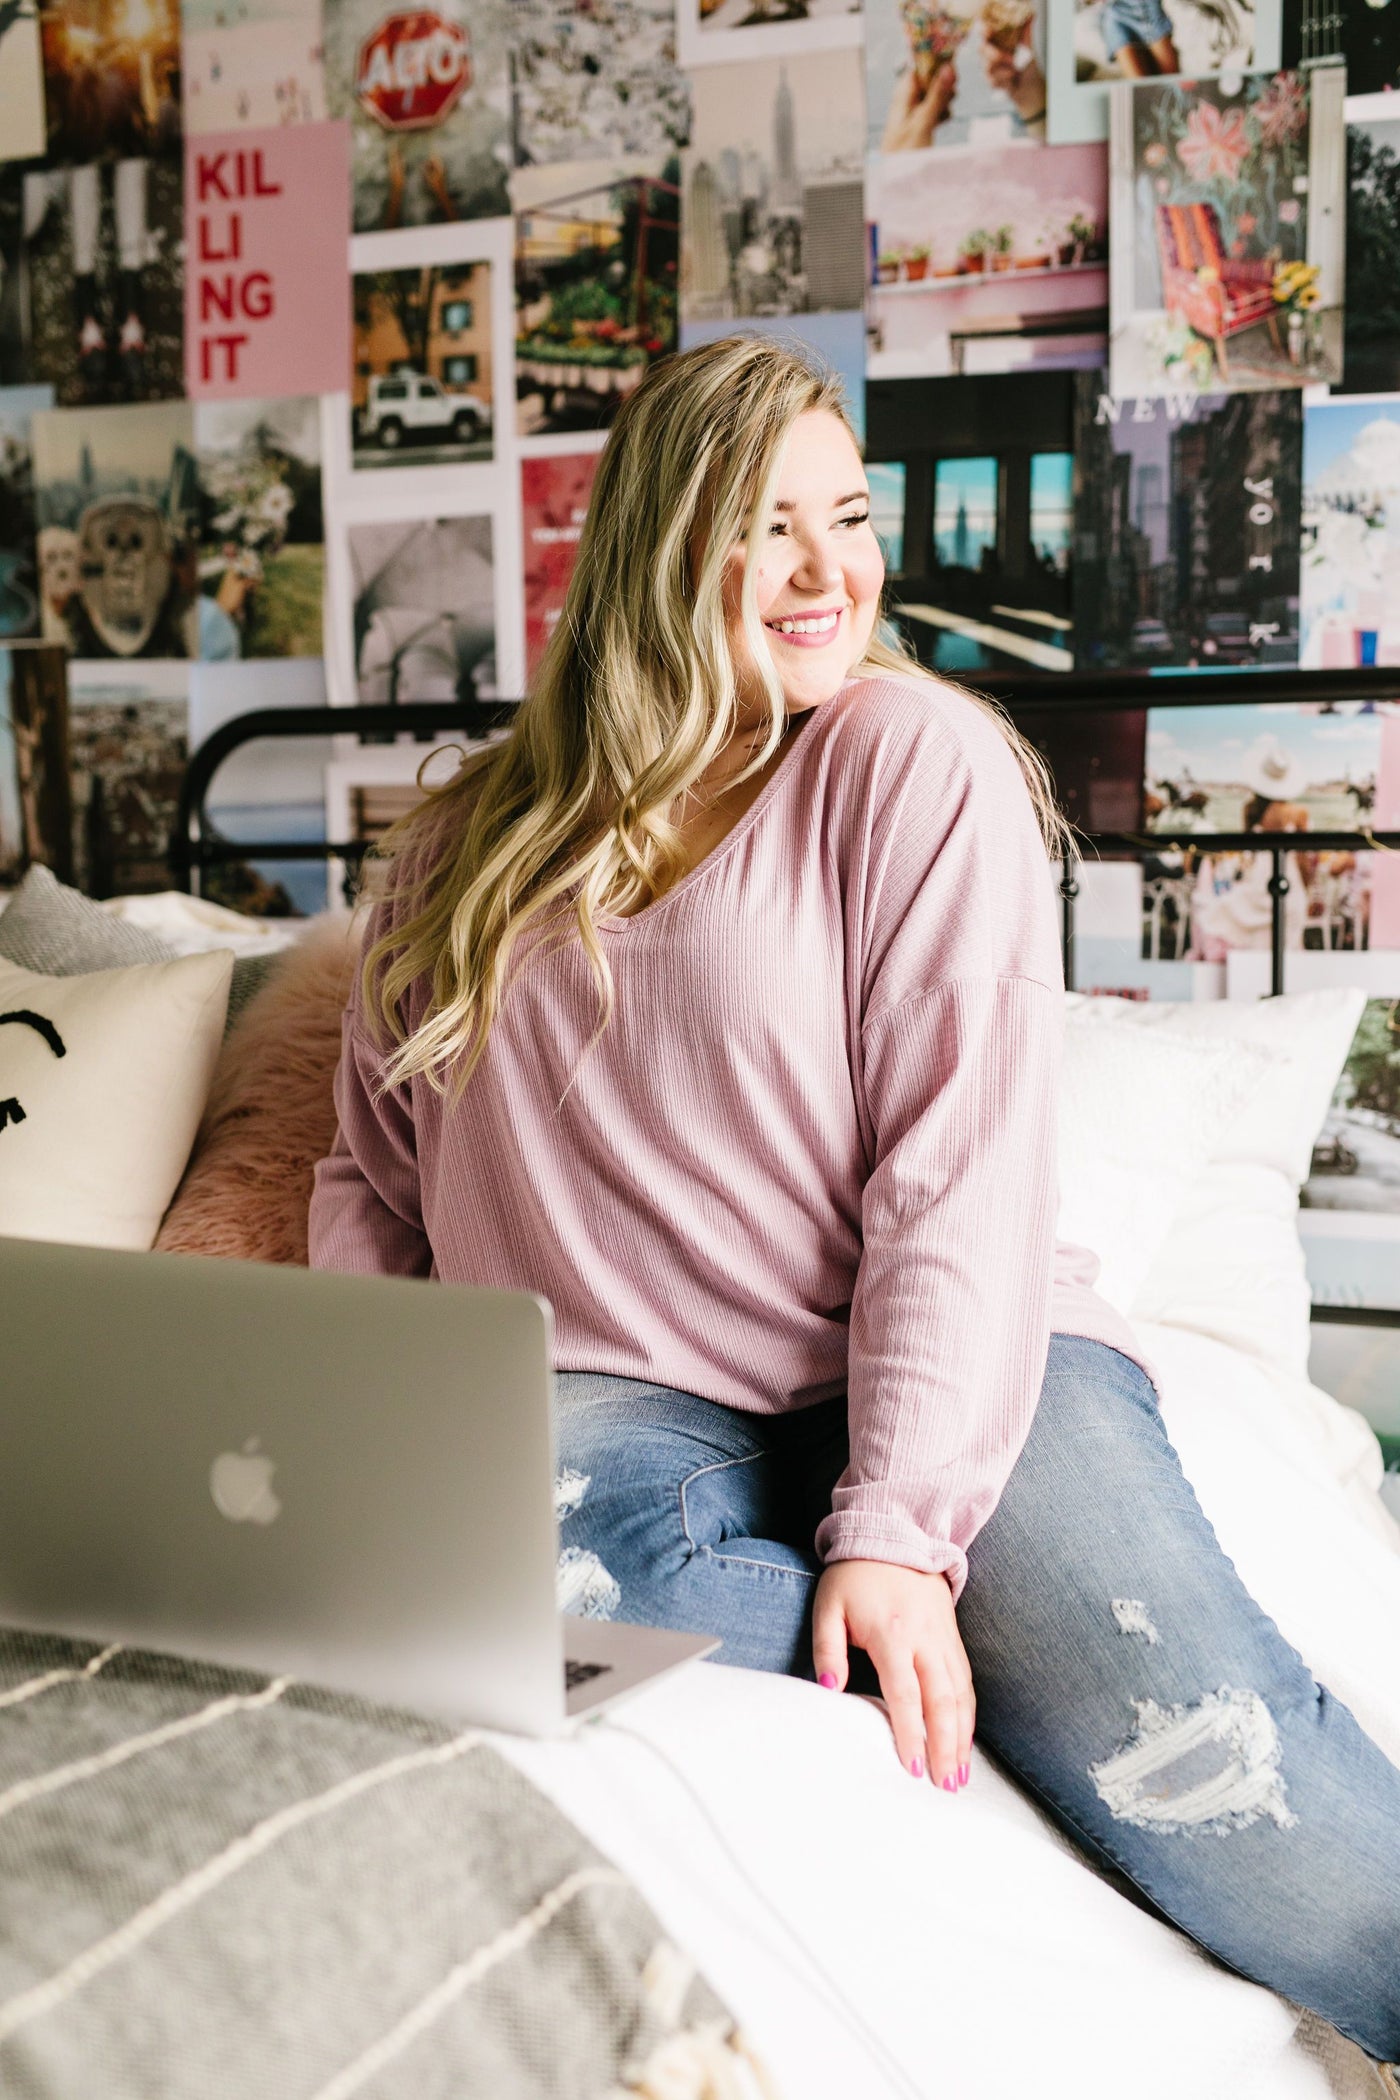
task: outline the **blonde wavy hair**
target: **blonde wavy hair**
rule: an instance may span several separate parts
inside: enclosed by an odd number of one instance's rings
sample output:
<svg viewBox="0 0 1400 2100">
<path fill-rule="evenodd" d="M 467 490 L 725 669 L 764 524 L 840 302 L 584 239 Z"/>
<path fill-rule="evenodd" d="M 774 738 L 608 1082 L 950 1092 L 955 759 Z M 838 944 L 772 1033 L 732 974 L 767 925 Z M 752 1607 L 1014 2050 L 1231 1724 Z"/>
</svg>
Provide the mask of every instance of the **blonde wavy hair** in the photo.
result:
<svg viewBox="0 0 1400 2100">
<path fill-rule="evenodd" d="M 380 1069 L 382 1090 L 422 1072 L 436 1091 L 460 1099 L 502 1005 L 511 953 L 523 936 L 558 928 L 552 951 L 579 936 L 600 990 L 599 1038 L 614 1010 L 613 978 L 595 926 L 599 916 L 625 915 L 660 897 L 687 867 L 677 816 L 686 798 L 736 731 L 739 697 L 727 632 L 722 579 L 731 548 L 743 542 L 742 624 L 769 703 L 769 719 L 752 761 L 727 787 L 765 766 L 789 726 L 756 604 L 757 564 L 790 430 L 799 416 L 819 409 L 848 423 L 840 379 L 771 339 L 734 335 L 657 363 L 620 409 L 599 463 L 564 608 L 532 686 L 505 738 L 469 755 L 454 776 L 384 835 L 375 858 L 387 860 L 388 929 L 366 947 L 360 983 L 364 1008 L 398 1047 Z M 990 714 L 1019 759 L 1050 857 L 1062 853 L 1068 836 L 1044 762 L 990 699 L 963 688 L 967 703 Z M 938 682 L 878 627 L 853 674 L 886 672 Z M 418 1027 L 408 1035 L 399 1008 L 405 992 L 427 974 L 432 992 Z"/>
</svg>

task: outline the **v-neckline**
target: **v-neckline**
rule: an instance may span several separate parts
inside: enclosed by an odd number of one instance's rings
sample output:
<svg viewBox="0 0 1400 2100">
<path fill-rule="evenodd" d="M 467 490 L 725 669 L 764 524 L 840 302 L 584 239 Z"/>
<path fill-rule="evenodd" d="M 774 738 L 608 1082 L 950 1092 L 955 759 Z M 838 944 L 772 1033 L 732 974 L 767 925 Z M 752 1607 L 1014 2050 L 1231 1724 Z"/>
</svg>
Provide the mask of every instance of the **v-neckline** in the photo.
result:
<svg viewBox="0 0 1400 2100">
<path fill-rule="evenodd" d="M 804 747 L 814 725 L 809 718 L 793 740 L 792 748 L 785 753 L 752 801 L 715 845 L 660 897 L 630 915 L 599 916 L 594 923 L 602 931 L 625 932 L 664 907 L 691 887 L 729 852 L 751 828 L 771 802 L 779 785 L 793 769 L 796 753 Z M 810 715 L 819 716 L 835 703 L 837 696 L 833 695 L 832 700 L 811 711 Z"/>
</svg>

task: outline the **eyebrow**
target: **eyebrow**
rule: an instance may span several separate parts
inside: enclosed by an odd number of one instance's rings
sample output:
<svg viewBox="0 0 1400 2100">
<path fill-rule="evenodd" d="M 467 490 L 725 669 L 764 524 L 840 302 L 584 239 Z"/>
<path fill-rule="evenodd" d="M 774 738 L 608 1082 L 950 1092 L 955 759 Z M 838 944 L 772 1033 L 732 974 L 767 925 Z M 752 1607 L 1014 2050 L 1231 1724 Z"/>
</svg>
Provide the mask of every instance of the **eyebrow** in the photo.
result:
<svg viewBox="0 0 1400 2100">
<path fill-rule="evenodd" d="M 832 509 L 843 508 L 846 504 L 859 500 L 869 500 L 868 488 L 862 488 L 854 492 L 836 499 L 832 505 Z M 797 507 L 791 500 L 781 499 L 775 502 L 774 509 L 780 512 L 790 512 Z"/>
</svg>

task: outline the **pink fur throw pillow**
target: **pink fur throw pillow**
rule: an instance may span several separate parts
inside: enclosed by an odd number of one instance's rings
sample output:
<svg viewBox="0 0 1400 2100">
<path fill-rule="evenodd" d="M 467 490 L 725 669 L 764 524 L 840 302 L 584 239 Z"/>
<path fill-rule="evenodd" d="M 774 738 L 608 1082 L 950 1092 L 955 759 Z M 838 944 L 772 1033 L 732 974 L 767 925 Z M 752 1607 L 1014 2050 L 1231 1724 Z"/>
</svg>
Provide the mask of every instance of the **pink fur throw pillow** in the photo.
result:
<svg viewBox="0 0 1400 2100">
<path fill-rule="evenodd" d="M 331 1089 L 340 1051 L 342 1015 L 360 953 L 360 932 L 345 914 L 314 928 L 279 958 L 270 977 L 228 1032 L 190 1160 L 154 1243 L 157 1249 L 303 1265 L 308 1263 L 308 1215 L 315 1163 L 330 1151 L 338 1123 Z"/>
</svg>

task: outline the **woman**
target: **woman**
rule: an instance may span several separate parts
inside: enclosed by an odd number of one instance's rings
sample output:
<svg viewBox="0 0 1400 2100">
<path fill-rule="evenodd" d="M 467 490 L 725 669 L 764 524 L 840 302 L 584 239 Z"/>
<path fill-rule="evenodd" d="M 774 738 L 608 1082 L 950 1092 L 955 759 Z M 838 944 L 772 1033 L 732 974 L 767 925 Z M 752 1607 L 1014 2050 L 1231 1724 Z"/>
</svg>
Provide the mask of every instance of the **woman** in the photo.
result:
<svg viewBox="0 0 1400 2100">
<path fill-rule="evenodd" d="M 1400 1775 L 1320 1686 L 1242 1588 L 1182 1479 L 1130 1331 L 1093 1292 L 1094 1256 L 1055 1244 L 1055 1092 L 1063 989 L 1047 851 L 1061 831 L 1039 762 L 989 705 L 929 678 L 876 633 L 884 568 L 839 387 L 772 342 L 737 337 L 662 362 L 623 407 L 601 460 L 564 614 L 513 731 L 399 827 L 391 893 L 377 904 L 337 1077 L 340 1134 L 316 1173 L 312 1264 L 539 1290 L 555 1308 L 562 1581 L 577 1610 L 722 1634 L 721 1659 L 847 1686 L 855 1666 L 882 1693 L 904 1767 L 953 1791 L 969 1780 L 975 1690 L 980 1736 L 1087 1851 L 1234 1967 L 1320 2012 L 1380 2059 L 1400 2055 Z"/>
<path fill-rule="evenodd" d="M 1180 69 L 1172 22 L 1159 0 L 1104 0 L 1099 21 L 1108 63 L 1124 75 L 1133 79 L 1176 74 Z"/>
</svg>

